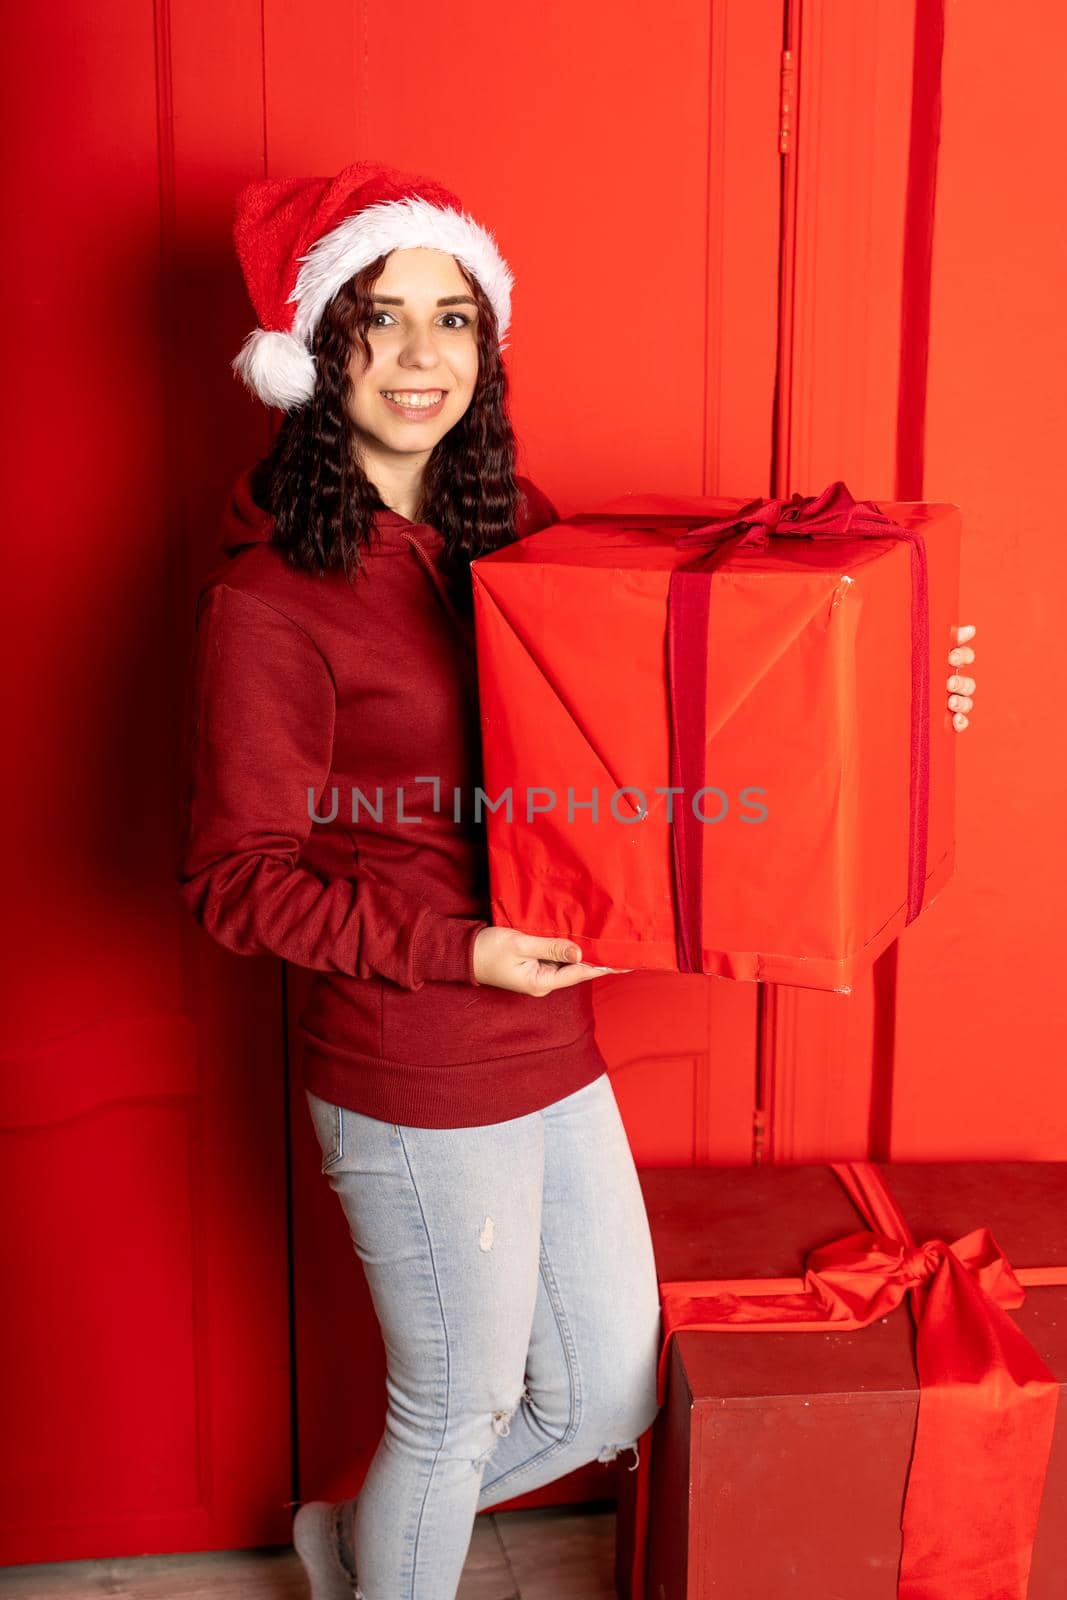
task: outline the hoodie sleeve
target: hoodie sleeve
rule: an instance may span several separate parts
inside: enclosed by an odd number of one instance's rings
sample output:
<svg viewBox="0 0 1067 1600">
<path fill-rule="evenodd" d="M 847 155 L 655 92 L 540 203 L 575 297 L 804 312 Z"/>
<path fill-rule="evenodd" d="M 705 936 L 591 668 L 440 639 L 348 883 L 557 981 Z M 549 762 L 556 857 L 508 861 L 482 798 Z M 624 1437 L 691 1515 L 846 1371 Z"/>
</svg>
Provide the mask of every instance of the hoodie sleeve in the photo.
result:
<svg viewBox="0 0 1067 1600">
<path fill-rule="evenodd" d="M 325 660 L 305 631 L 265 601 L 221 583 L 208 588 L 199 607 L 190 684 L 190 736 L 185 768 L 177 878 L 181 896 L 199 924 L 225 948 L 242 955 L 272 953 L 300 966 L 366 978 L 376 974 L 414 991 L 428 979 L 474 982 L 472 946 L 487 921 L 444 916 L 419 898 L 359 873 L 325 880 L 297 862 L 312 826 L 307 792 L 313 791 L 315 812 L 331 771 L 335 709 L 334 683 Z"/>
</svg>

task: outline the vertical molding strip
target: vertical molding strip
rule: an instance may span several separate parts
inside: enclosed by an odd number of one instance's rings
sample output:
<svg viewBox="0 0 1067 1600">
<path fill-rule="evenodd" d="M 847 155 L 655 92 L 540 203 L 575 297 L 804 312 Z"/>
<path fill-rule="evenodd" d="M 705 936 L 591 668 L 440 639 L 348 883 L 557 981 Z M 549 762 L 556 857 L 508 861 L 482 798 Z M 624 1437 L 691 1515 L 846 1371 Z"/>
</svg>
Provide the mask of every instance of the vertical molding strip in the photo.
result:
<svg viewBox="0 0 1067 1600">
<path fill-rule="evenodd" d="M 903 500 L 923 499 L 927 381 L 930 331 L 932 270 L 937 173 L 942 107 L 941 81 L 944 45 L 944 0 L 916 0 L 912 98 L 901 309 L 901 359 L 898 398 L 896 497 Z"/>
<path fill-rule="evenodd" d="M 937 156 L 940 132 L 944 0 L 845 11 L 821 0 L 784 0 L 783 46 L 791 52 L 796 76 L 795 147 L 782 157 L 780 325 L 772 479 L 776 496 L 818 491 L 831 476 L 841 476 L 865 495 L 921 499 Z M 889 1156 L 897 953 L 894 945 L 846 997 L 779 986 L 762 1006 L 760 1096 L 766 1123 L 763 1159 L 786 1161 Z M 854 130 L 853 145 L 842 149 L 841 134 Z"/>
</svg>

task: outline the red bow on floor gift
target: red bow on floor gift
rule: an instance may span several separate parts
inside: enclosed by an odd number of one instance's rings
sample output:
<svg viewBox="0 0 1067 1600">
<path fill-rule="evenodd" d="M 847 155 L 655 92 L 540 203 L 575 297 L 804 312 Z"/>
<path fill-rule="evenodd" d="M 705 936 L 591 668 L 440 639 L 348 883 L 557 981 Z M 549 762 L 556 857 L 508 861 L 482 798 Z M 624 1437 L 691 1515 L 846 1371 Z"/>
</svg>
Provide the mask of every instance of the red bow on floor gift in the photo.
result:
<svg viewBox="0 0 1067 1600">
<path fill-rule="evenodd" d="M 898 1600 L 1024 1600 L 1058 1405 L 1059 1384 L 1007 1311 L 1023 1304 L 1026 1285 L 1067 1283 L 1067 1267 L 1012 1268 L 988 1228 L 980 1227 L 951 1242 L 932 1238 L 917 1247 L 881 1172 L 870 1162 L 830 1164 L 873 1231 L 853 1233 L 808 1253 L 803 1278 L 661 1282 L 663 1336 L 658 1369 L 658 1399 L 663 1406 L 670 1338 L 681 1329 L 742 1332 L 859 1330 L 892 1311 L 910 1291 L 916 1328 L 919 1410 L 903 1515 Z M 644 1600 L 652 1437 L 651 1427 L 639 1440 L 631 1600 Z"/>
</svg>

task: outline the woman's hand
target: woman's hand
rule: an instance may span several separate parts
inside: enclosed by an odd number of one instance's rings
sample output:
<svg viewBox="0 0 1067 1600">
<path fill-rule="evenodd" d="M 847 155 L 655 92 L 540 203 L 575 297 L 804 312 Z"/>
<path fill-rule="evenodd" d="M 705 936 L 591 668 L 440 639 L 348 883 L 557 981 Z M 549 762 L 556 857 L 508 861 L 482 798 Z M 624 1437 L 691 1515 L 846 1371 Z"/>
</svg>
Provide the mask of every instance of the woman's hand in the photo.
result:
<svg viewBox="0 0 1067 1600">
<path fill-rule="evenodd" d="M 570 938 L 533 936 L 509 927 L 485 927 L 475 937 L 473 963 L 477 983 L 540 997 L 606 973 L 632 970 L 590 965 L 580 960 L 580 947 Z"/>
<path fill-rule="evenodd" d="M 950 691 L 958 691 L 949 694 L 948 708 L 954 712 L 953 725 L 957 731 L 963 731 L 969 724 L 969 718 L 964 714 L 973 708 L 973 695 L 976 685 L 973 677 L 953 675 L 947 679 L 946 687 Z M 951 649 L 948 655 L 948 663 L 954 667 L 975 661 L 975 651 L 964 643 L 976 634 L 975 625 L 956 625 L 958 647 Z"/>
</svg>

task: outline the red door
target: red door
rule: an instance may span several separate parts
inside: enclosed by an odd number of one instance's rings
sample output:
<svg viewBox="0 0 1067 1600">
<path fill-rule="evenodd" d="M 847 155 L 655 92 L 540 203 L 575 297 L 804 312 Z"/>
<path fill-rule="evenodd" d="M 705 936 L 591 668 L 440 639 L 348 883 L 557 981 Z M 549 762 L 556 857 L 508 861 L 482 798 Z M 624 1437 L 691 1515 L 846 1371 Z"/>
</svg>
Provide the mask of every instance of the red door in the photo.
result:
<svg viewBox="0 0 1067 1600">
<path fill-rule="evenodd" d="M 477 214 L 488 218 L 517 274 L 514 334 L 508 356 L 516 430 L 525 447 L 525 469 L 550 493 L 563 515 L 627 489 L 769 493 L 777 333 L 779 205 L 778 123 L 781 10 L 779 0 L 713 5 L 687 0 L 672 9 L 670 26 L 642 0 L 612 6 L 468 7 L 442 29 L 436 10 L 414 0 L 397 5 L 372 8 L 351 58 L 359 63 L 343 102 L 357 105 L 357 145 L 420 171 L 431 160 Z M 758 1024 L 756 988 L 695 978 L 637 974 L 599 988 L 598 1031 L 638 1159 L 684 1163 L 751 1160 Z M 303 1494 L 335 1497 L 358 1488 L 384 1421 L 384 1352 L 361 1271 L 342 1269 L 351 1249 L 341 1210 L 321 1177 L 295 1070 L 290 1103 L 296 1129 L 297 1361 Z M 278 171 L 313 169 L 351 150 L 348 120 L 325 138 L 322 117 L 298 115 L 312 88 L 305 56 L 297 78 L 282 67 L 297 44 L 283 32 L 268 50 L 268 115 L 282 111 L 282 137 L 270 146 Z M 595 1464 L 507 1504 L 532 1505 L 602 1496 L 608 1476 Z M 289 974 L 290 1054 L 296 1064 L 306 973 Z M 432 146 L 421 131 L 428 118 L 436 128 Z M 276 8 L 267 8 L 272 28 L 284 27 Z M 404 71 L 393 70 L 402 40 Z"/>
</svg>

